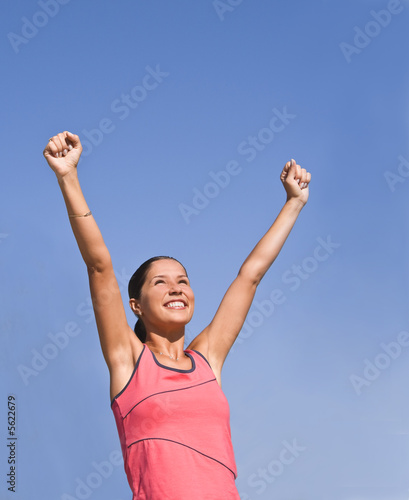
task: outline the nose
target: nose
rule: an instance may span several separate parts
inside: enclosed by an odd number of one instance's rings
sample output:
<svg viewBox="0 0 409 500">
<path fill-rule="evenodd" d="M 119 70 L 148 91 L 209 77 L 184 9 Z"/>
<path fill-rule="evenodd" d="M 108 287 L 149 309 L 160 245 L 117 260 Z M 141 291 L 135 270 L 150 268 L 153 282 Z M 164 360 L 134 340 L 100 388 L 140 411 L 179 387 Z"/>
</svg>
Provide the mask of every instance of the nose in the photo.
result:
<svg viewBox="0 0 409 500">
<path fill-rule="evenodd" d="M 181 292 L 181 288 L 179 283 L 175 282 L 170 285 L 169 294 L 180 294 Z"/>
</svg>

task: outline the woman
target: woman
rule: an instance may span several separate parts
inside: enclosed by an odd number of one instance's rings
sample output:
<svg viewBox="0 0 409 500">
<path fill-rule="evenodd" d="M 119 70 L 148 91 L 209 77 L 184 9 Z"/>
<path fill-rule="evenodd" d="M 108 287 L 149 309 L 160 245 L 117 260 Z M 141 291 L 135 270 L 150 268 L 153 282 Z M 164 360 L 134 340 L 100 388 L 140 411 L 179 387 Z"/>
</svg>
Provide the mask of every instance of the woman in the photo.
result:
<svg viewBox="0 0 409 500">
<path fill-rule="evenodd" d="M 44 156 L 57 177 L 66 205 L 73 232 L 88 271 L 91 294 L 102 349 L 110 374 L 110 396 L 123 452 L 125 468 L 134 499 L 165 500 L 240 499 L 234 483 L 237 473 L 231 440 L 228 403 L 221 389 L 221 370 L 227 355 L 242 327 L 260 281 L 279 253 L 308 197 L 311 175 L 292 160 L 285 165 L 280 177 L 287 194 L 287 201 L 273 224 L 243 263 L 236 278 L 228 289 L 211 323 L 184 349 L 184 330 L 194 311 L 194 297 L 185 268 L 171 257 L 154 258 L 141 265 L 129 282 L 130 306 L 139 319 L 134 331 L 129 327 L 108 250 L 81 191 L 77 175 L 77 166 L 82 150 L 78 136 L 65 131 L 51 138 L 44 151 Z"/>
</svg>

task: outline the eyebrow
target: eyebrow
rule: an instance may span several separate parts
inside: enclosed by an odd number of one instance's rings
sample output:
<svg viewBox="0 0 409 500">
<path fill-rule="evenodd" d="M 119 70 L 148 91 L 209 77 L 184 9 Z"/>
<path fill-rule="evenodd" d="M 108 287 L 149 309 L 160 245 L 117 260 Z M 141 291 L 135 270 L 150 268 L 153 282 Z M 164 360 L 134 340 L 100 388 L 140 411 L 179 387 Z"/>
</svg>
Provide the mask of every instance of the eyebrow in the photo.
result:
<svg viewBox="0 0 409 500">
<path fill-rule="evenodd" d="M 151 281 L 156 278 L 164 278 L 168 276 L 166 275 L 157 275 L 153 277 L 150 281 Z M 178 275 L 177 278 L 179 278 L 183 277 L 187 278 L 189 277 L 185 274 L 180 274 L 182 275 Z"/>
</svg>

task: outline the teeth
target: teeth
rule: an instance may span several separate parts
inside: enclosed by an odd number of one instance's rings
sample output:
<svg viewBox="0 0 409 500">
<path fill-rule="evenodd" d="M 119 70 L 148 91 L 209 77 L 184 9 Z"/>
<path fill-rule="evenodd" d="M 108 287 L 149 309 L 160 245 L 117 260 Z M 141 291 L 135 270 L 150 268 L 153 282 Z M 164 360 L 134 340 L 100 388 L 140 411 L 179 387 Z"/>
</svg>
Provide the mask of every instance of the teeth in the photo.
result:
<svg viewBox="0 0 409 500">
<path fill-rule="evenodd" d="M 166 304 L 166 307 L 171 308 L 180 307 L 184 307 L 185 305 L 184 303 L 179 301 L 174 301 L 176 302 L 173 302 Z"/>
</svg>

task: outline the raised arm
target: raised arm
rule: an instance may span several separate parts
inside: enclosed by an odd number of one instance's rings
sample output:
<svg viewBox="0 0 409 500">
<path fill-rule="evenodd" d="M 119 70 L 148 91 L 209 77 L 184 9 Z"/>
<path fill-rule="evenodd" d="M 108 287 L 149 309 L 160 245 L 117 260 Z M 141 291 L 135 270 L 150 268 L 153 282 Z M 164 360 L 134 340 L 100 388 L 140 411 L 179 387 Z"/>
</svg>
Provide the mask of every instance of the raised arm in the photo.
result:
<svg viewBox="0 0 409 500">
<path fill-rule="evenodd" d="M 309 183 L 312 175 L 294 161 L 292 160 L 285 165 L 280 177 L 287 194 L 287 200 L 276 219 L 265 235 L 260 240 L 241 266 L 238 275 L 227 291 L 212 321 L 192 342 L 189 347 L 203 353 L 209 361 L 220 383 L 221 369 L 227 355 L 238 335 L 243 325 L 259 283 L 278 255 L 292 229 L 299 214 L 307 202 L 309 194 Z"/>
<path fill-rule="evenodd" d="M 99 229 L 82 193 L 77 174 L 77 165 L 82 151 L 82 147 L 78 136 L 66 131 L 58 134 L 50 139 L 43 153 L 49 165 L 56 175 L 64 198 L 72 229 L 82 256 L 87 267 L 91 293 L 99 336 L 104 357 L 111 373 L 111 396 L 117 386 L 121 388 L 122 379 L 126 379 L 126 374 L 121 376 L 122 371 L 129 372 L 128 368 L 134 366 L 134 358 L 143 347 L 128 324 L 119 288 L 112 266 L 111 258 Z"/>
</svg>

